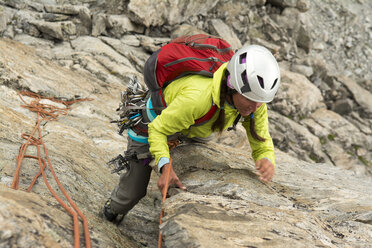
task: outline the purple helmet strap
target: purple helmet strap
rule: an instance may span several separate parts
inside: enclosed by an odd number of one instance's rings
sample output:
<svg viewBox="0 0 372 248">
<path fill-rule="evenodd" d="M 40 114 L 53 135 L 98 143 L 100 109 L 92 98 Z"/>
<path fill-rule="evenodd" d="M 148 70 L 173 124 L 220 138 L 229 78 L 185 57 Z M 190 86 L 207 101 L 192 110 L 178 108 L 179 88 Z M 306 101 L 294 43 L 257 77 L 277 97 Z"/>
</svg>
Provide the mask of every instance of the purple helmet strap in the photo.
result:
<svg viewBox="0 0 372 248">
<path fill-rule="evenodd" d="M 235 88 L 231 85 L 230 81 L 231 77 L 232 76 L 228 75 L 227 80 L 227 86 L 230 88 L 234 89 Z"/>
</svg>

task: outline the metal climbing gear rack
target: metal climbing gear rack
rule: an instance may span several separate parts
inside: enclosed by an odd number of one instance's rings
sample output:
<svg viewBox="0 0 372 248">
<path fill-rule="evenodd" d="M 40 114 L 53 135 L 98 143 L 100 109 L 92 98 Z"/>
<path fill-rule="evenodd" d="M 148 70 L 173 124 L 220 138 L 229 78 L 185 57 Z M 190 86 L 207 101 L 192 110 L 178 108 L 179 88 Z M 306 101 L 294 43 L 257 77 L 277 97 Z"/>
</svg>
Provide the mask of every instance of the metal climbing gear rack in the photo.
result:
<svg viewBox="0 0 372 248">
<path fill-rule="evenodd" d="M 119 133 L 121 136 L 125 129 L 131 128 L 137 125 L 142 121 L 143 121 L 142 110 L 146 108 L 146 102 L 145 100 L 147 92 L 138 81 L 137 77 L 132 77 L 129 82 L 126 90 L 121 92 L 121 102 L 118 109 L 116 110 L 120 116 L 119 120 L 111 121 L 111 123 L 117 123 L 119 127 Z"/>
</svg>

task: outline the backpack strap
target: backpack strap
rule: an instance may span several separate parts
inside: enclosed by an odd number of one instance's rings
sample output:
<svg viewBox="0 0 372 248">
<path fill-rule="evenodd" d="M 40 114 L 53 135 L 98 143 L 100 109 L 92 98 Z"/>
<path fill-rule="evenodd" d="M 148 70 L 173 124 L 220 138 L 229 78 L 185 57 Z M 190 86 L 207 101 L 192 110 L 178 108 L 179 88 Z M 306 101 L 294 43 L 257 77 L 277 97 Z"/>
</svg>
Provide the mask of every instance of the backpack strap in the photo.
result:
<svg viewBox="0 0 372 248">
<path fill-rule="evenodd" d="M 239 114 L 234 121 L 233 126 L 228 128 L 227 131 L 231 131 L 232 130 L 236 131 L 236 127 L 239 121 L 240 121 L 241 115 Z"/>
<path fill-rule="evenodd" d="M 212 105 L 209 111 L 202 117 L 196 120 L 195 119 L 195 124 L 192 126 L 198 126 L 203 124 L 210 120 L 214 115 L 218 108 L 216 104 L 212 103 Z"/>
</svg>

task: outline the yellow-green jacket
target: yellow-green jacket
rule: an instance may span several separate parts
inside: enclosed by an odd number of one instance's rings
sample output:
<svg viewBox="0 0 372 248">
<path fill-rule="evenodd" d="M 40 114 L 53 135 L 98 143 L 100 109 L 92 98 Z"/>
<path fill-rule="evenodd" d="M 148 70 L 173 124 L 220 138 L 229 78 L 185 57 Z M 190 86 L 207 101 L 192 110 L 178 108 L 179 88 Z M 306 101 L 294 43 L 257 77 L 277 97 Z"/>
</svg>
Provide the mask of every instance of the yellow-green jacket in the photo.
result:
<svg viewBox="0 0 372 248">
<path fill-rule="evenodd" d="M 167 106 L 148 126 L 150 151 L 154 158 L 157 165 L 161 157 L 170 158 L 167 140 L 167 136 L 180 132 L 190 138 L 195 137 L 209 137 L 212 133 L 212 125 L 218 116 L 218 112 L 214 115 L 212 119 L 202 125 L 192 126 L 196 120 L 204 116 L 211 108 L 212 100 L 220 109 L 220 88 L 221 80 L 226 69 L 227 63 L 221 66 L 214 74 L 213 78 L 210 78 L 198 75 L 189 75 L 176 80 L 166 87 L 164 91 L 164 96 Z M 268 121 L 267 108 L 266 104 L 262 104 L 254 114 L 257 134 L 266 139 L 264 142 L 255 140 L 250 134 L 249 121 L 249 116 L 243 121 L 243 125 L 246 130 L 252 151 L 252 156 L 255 161 L 259 160 L 263 158 L 268 158 L 275 166 L 274 146 L 268 128 Z M 231 126 L 238 115 L 237 110 L 225 102 L 225 125 L 224 130 Z"/>
</svg>

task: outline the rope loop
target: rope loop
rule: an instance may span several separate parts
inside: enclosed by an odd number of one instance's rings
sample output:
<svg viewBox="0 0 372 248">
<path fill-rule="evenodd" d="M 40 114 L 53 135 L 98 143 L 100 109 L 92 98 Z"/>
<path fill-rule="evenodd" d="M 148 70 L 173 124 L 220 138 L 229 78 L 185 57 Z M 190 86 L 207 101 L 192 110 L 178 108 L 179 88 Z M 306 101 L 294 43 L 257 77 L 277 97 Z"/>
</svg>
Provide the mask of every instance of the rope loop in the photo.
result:
<svg viewBox="0 0 372 248">
<path fill-rule="evenodd" d="M 14 190 L 19 188 L 19 180 L 21 165 L 24 158 L 29 158 L 37 160 L 39 163 L 40 169 L 39 173 L 35 176 L 27 190 L 29 193 L 41 174 L 47 187 L 51 193 L 66 211 L 72 215 L 74 227 L 74 247 L 76 248 L 80 247 L 80 238 L 78 216 L 82 219 L 83 223 L 85 242 L 85 247 L 90 248 L 91 244 L 87 219 L 79 209 L 68 194 L 57 177 L 51 164 L 46 147 L 43 141 L 41 133 L 41 123 L 44 121 L 51 121 L 58 120 L 59 115 L 66 115 L 70 109 L 70 105 L 77 102 L 84 101 L 88 101 L 93 100 L 87 98 L 68 101 L 51 98 L 43 97 L 35 93 L 26 91 L 18 92 L 18 94 L 23 103 L 22 107 L 37 113 L 37 120 L 34 128 L 31 134 L 22 133 L 21 137 L 27 141 L 22 144 L 17 159 L 17 166 L 11 186 Z M 70 207 L 64 202 L 60 198 L 52 188 L 49 183 L 45 174 L 45 170 L 48 165 L 51 172 L 59 188 L 67 200 L 71 207 Z M 29 144 L 37 147 L 37 156 L 26 155 L 26 151 Z M 60 108 L 50 104 L 46 104 L 39 102 L 43 99 L 47 99 L 51 101 L 65 105 L 65 108 Z M 33 99 L 29 102 L 26 102 L 23 96 L 27 96 Z M 45 158 L 42 158 L 41 153 L 43 149 Z M 36 132 L 38 133 L 38 137 L 35 137 Z"/>
</svg>

